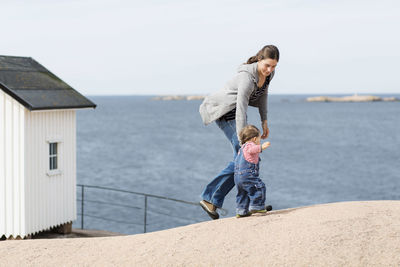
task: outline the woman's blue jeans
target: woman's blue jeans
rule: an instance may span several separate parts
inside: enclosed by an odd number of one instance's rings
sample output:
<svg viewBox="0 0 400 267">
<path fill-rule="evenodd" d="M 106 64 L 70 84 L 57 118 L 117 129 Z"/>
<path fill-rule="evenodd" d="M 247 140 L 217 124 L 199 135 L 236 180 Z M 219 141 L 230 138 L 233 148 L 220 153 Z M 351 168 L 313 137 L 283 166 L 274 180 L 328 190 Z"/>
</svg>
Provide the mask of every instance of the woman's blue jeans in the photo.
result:
<svg viewBox="0 0 400 267">
<path fill-rule="evenodd" d="M 235 185 L 234 180 L 234 161 L 240 148 L 240 145 L 237 137 L 236 130 L 236 121 L 234 120 L 224 121 L 226 120 L 217 120 L 216 122 L 219 128 L 223 131 L 225 135 L 228 139 L 232 146 L 233 150 L 233 157 L 232 161 L 228 164 L 226 168 L 221 171 L 206 187 L 201 195 L 202 199 L 208 201 L 220 209 L 223 205 L 224 199 L 225 197 Z"/>
</svg>

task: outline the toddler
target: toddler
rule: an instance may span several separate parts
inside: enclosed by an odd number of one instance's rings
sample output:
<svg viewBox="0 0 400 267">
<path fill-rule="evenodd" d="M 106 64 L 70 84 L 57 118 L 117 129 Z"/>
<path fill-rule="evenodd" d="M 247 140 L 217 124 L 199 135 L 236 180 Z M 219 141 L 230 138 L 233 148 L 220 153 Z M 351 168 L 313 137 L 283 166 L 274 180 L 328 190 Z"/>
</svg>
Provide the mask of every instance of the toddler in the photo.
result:
<svg viewBox="0 0 400 267">
<path fill-rule="evenodd" d="M 260 144 L 261 138 L 261 134 L 257 127 L 253 125 L 247 125 L 240 131 L 239 136 L 241 147 L 235 160 L 235 165 L 234 180 L 238 191 L 236 199 L 237 206 L 236 211 L 236 216 L 237 218 L 248 216 L 254 213 L 264 213 L 271 209 L 265 206 L 265 200 L 266 188 L 264 183 L 259 177 L 259 160 L 260 162 L 259 154 L 270 145 L 270 142 Z"/>
</svg>

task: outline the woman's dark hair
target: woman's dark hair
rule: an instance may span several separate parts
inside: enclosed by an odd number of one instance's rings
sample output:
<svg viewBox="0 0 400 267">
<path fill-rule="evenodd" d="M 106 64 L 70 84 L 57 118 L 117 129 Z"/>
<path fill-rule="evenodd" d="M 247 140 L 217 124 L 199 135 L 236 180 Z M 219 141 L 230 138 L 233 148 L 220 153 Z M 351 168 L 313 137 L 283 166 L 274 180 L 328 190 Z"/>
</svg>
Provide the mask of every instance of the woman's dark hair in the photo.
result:
<svg viewBox="0 0 400 267">
<path fill-rule="evenodd" d="M 253 138 L 256 137 L 260 136 L 261 134 L 259 130 L 256 126 L 252 125 L 248 125 L 241 129 L 241 130 L 239 134 L 240 144 L 242 145 Z"/>
<path fill-rule="evenodd" d="M 273 45 L 266 45 L 254 56 L 250 57 L 247 61 L 246 64 L 251 64 L 267 58 L 272 59 L 276 59 L 274 60 L 279 61 L 279 51 L 277 47 Z"/>
</svg>

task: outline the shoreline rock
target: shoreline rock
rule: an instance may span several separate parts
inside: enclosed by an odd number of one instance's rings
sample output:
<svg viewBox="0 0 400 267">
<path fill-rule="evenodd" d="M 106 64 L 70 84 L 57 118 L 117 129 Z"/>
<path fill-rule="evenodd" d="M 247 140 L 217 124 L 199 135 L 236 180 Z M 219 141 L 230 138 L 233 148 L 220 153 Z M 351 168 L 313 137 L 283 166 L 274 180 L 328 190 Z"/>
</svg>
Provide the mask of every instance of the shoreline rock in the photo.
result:
<svg viewBox="0 0 400 267">
<path fill-rule="evenodd" d="M 156 232 L 126 236 L 65 239 L 51 239 L 4 241 L 0 243 L 0 259 L 0 266 L 63 266 L 67 265 L 76 266 L 236 266 L 400 266 L 400 201 L 362 201 L 330 203 L 268 212 L 265 216 L 254 215 L 244 218 L 233 217 L 199 223 Z"/>
</svg>

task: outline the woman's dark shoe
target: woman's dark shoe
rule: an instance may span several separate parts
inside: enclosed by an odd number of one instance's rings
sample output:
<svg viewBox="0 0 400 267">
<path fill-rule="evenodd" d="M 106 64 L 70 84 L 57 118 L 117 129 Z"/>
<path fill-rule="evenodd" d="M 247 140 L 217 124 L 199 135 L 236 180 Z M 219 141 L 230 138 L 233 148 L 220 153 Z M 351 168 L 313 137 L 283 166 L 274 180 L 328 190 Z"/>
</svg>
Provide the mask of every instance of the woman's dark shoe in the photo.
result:
<svg viewBox="0 0 400 267">
<path fill-rule="evenodd" d="M 207 213 L 213 220 L 218 219 L 219 219 L 219 215 L 216 211 L 216 206 L 215 206 L 211 203 L 208 202 L 204 200 L 201 200 L 199 204 Z"/>
<path fill-rule="evenodd" d="M 265 205 L 265 210 L 267 211 L 271 211 L 272 210 L 272 206 L 271 205 L 267 205 L 266 207 Z"/>
</svg>

